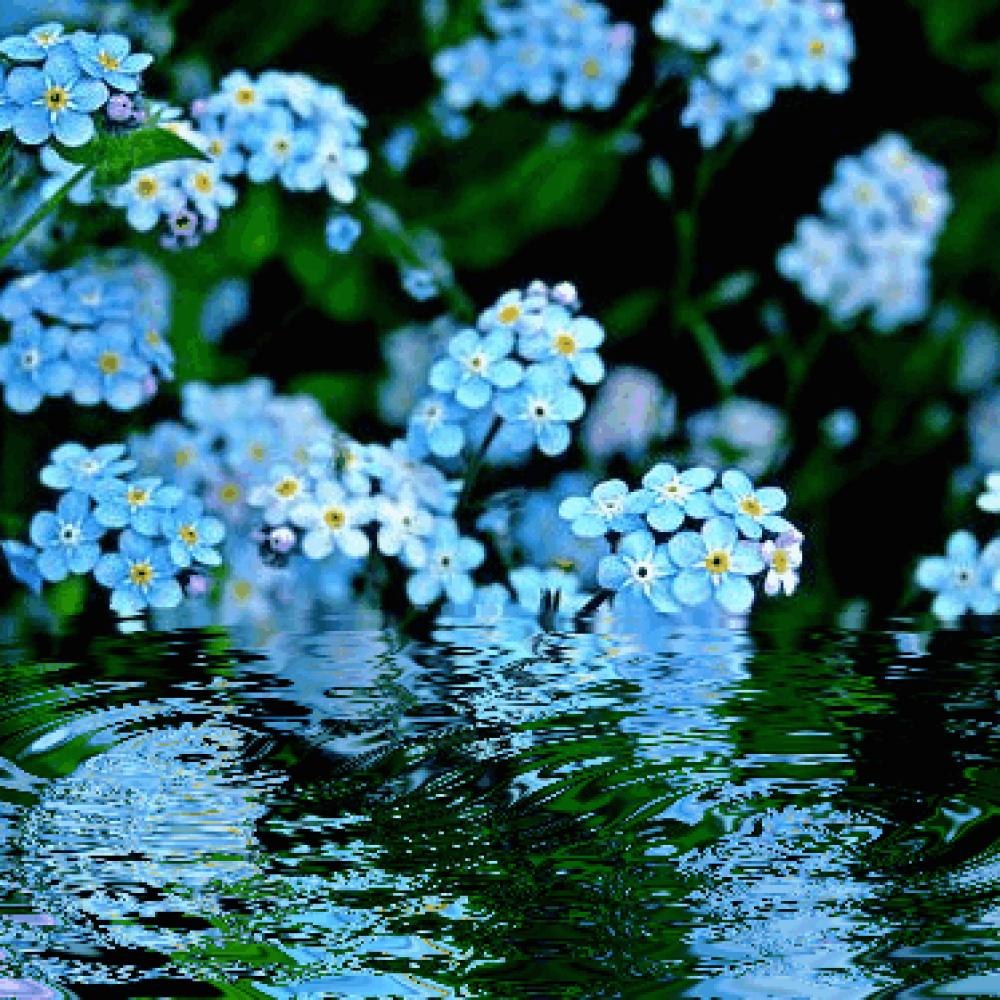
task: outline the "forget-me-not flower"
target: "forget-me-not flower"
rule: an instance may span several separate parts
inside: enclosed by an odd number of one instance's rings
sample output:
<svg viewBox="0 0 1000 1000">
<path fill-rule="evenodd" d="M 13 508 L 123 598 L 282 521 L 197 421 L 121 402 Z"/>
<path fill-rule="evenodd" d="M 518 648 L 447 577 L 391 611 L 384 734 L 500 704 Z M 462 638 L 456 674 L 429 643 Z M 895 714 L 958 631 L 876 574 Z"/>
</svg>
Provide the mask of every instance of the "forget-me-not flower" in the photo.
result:
<svg viewBox="0 0 1000 1000">
<path fill-rule="evenodd" d="M 63 327 L 45 327 L 35 318 L 29 317 L 14 322 L 9 342 L 0 347 L 0 381 L 4 386 L 5 402 L 8 407 L 18 413 L 26 413 L 34 411 L 46 396 L 62 396 L 69 390 L 75 378 L 74 368 L 64 355 L 69 332 Z"/>
<path fill-rule="evenodd" d="M 183 490 L 173 485 L 162 485 L 161 479 L 154 477 L 146 477 L 127 482 L 111 478 L 101 480 L 95 487 L 93 493 L 97 503 L 94 515 L 97 521 L 106 527 L 119 529 L 127 527 L 144 536 L 155 537 L 160 533 L 163 513 L 178 506 L 184 497 Z"/>
<path fill-rule="evenodd" d="M 659 463 L 643 476 L 643 493 L 648 495 L 645 516 L 650 527 L 661 532 L 672 532 L 681 526 L 686 516 L 705 520 L 714 515 L 715 511 L 709 495 L 705 492 L 715 480 L 715 472 L 705 467 L 697 467 L 681 472 L 668 463 Z"/>
<path fill-rule="evenodd" d="M 126 447 L 120 444 L 103 445 L 91 450 L 75 442 L 68 442 L 54 449 L 50 457 L 50 463 L 41 469 L 40 478 L 42 484 L 56 490 L 72 490 L 93 496 L 97 484 L 103 479 L 117 478 L 134 470 L 137 462 L 125 457 Z"/>
<path fill-rule="evenodd" d="M 289 514 L 291 522 L 306 531 L 301 544 L 303 552 L 310 559 L 324 559 L 337 549 L 353 560 L 367 556 L 371 548 L 369 538 L 362 529 L 372 518 L 371 504 L 368 498 L 350 496 L 340 483 L 330 480 L 318 483 L 313 495 L 302 499 L 291 507 Z"/>
<path fill-rule="evenodd" d="M 150 371 L 149 366 L 136 355 L 134 348 L 132 330 L 125 324 L 113 322 L 103 324 L 94 331 L 85 330 L 72 335 L 68 341 L 67 352 L 75 367 L 70 391 L 74 401 L 81 405 L 94 405 L 103 401 L 113 409 L 123 411 L 133 409 L 143 402 L 145 394 L 145 380 Z"/>
<path fill-rule="evenodd" d="M 651 532 L 640 530 L 631 533 L 622 538 L 615 553 L 602 559 L 598 568 L 598 581 L 601 587 L 614 592 L 616 601 L 632 602 L 638 599 L 648 601 L 660 613 L 670 613 L 680 611 L 679 606 L 672 592 L 672 582 L 678 570 L 670 558 L 666 544 L 657 544 Z"/>
<path fill-rule="evenodd" d="M 422 457 L 429 453 L 441 458 L 453 458 L 460 453 L 465 443 L 464 419 L 467 414 L 451 399 L 442 395 L 432 395 L 422 400 L 414 407 L 408 423 L 407 440 L 417 456 Z"/>
<path fill-rule="evenodd" d="M 788 521 L 778 515 L 786 506 L 787 498 L 783 490 L 774 486 L 755 489 L 746 474 L 738 470 L 730 470 L 722 474 L 720 487 L 713 490 L 712 499 L 718 510 L 733 517 L 738 528 L 749 539 L 760 540 L 764 529 L 782 534 L 791 527 Z"/>
<path fill-rule="evenodd" d="M 994 585 L 994 578 L 1000 565 L 1000 554 L 997 542 L 992 543 L 981 554 L 975 537 L 969 531 L 957 531 L 947 541 L 945 557 L 926 557 L 919 562 L 916 572 L 916 580 L 919 586 L 936 594 L 931 609 L 938 617 L 948 621 L 956 620 L 968 611 L 984 615 L 995 614 L 1000 608 L 1000 597 Z"/>
<path fill-rule="evenodd" d="M 118 552 L 102 555 L 94 570 L 95 579 L 103 586 L 112 590 L 110 608 L 122 616 L 136 615 L 148 607 L 163 609 L 175 607 L 181 602 L 183 595 L 180 585 L 176 578 L 177 568 L 171 560 L 167 546 L 127 529 L 120 535 Z"/>
<path fill-rule="evenodd" d="M 449 342 L 447 355 L 432 366 L 428 380 L 432 388 L 441 393 L 453 393 L 458 404 L 469 409 L 480 409 L 488 404 L 493 396 L 494 389 L 512 389 L 523 377 L 523 367 L 510 356 L 514 343 L 514 337 L 508 330 L 498 329 L 481 336 L 474 330 L 468 329 L 458 333 Z"/>
<path fill-rule="evenodd" d="M 107 102 L 109 91 L 104 83 L 84 75 L 70 47 L 62 46 L 52 50 L 41 68 L 18 66 L 10 72 L 7 81 L 7 98 L 15 107 L 11 125 L 18 140 L 29 145 L 41 145 L 52 137 L 67 146 L 83 146 L 94 136 L 96 130 L 90 114 Z"/>
<path fill-rule="evenodd" d="M 205 515 L 201 500 L 188 496 L 173 508 L 163 512 L 161 518 L 161 534 L 167 541 L 170 556 L 175 566 L 185 569 L 196 563 L 208 566 L 217 566 L 221 564 L 221 556 L 216 547 L 225 539 L 225 527 L 219 519 Z"/>
<path fill-rule="evenodd" d="M 129 39 L 119 34 L 106 34 L 95 36 L 88 33 L 81 33 L 72 40 L 81 68 L 90 76 L 120 91 L 132 93 L 138 89 L 140 74 L 151 65 L 154 57 L 145 53 L 132 53 Z"/>
<path fill-rule="evenodd" d="M 85 574 L 94 568 L 101 554 L 98 542 L 107 530 L 93 516 L 90 497 L 84 493 L 72 491 L 66 493 L 60 498 L 55 513 L 44 511 L 35 515 L 30 526 L 30 540 L 39 550 L 37 566 L 43 578 L 50 582 L 59 582 L 71 574 Z"/>
<path fill-rule="evenodd" d="M 0 41 L 0 53 L 15 62 L 39 62 L 44 60 L 54 48 L 68 44 L 69 39 L 64 33 L 64 26 L 57 22 L 48 22 L 31 29 L 26 35 L 16 36 L 9 36 Z"/>
<path fill-rule="evenodd" d="M 552 457 L 562 454 L 569 447 L 571 436 L 568 424 L 581 418 L 585 410 L 585 400 L 580 391 L 567 384 L 564 378 L 550 366 L 536 363 L 527 369 L 522 382 L 517 388 L 499 393 L 495 402 L 496 411 L 506 421 L 505 436 L 507 444 L 518 452 L 525 452 L 535 444 L 543 454 Z"/>
<path fill-rule="evenodd" d="M 553 306 L 544 314 L 542 324 L 521 336 L 520 349 L 526 358 L 550 363 L 568 379 L 574 377 L 583 384 L 596 385 L 604 378 L 604 366 L 597 349 L 604 341 L 604 331 L 596 321 L 588 317 L 573 317 L 565 308 Z"/>
<path fill-rule="evenodd" d="M 429 605 L 444 595 L 457 605 L 466 605 L 472 600 L 474 589 L 471 573 L 481 565 L 485 557 L 485 550 L 482 543 L 474 539 L 460 536 L 457 525 L 450 518 L 437 521 L 433 535 L 429 539 L 423 565 L 408 579 L 406 587 L 408 597 L 413 604 L 421 606 Z"/>
<path fill-rule="evenodd" d="M 729 518 L 712 518 L 703 525 L 700 532 L 685 531 L 673 536 L 667 544 L 670 557 L 680 570 L 673 584 L 674 596 L 683 604 L 693 606 L 702 604 L 714 597 L 723 608 L 734 614 L 747 612 L 753 603 L 753 589 L 747 577 L 760 572 L 764 566 L 759 546 L 754 543 L 740 540 L 736 527 Z"/>
<path fill-rule="evenodd" d="M 559 504 L 559 516 L 569 522 L 574 535 L 583 538 L 598 538 L 610 532 L 628 534 L 641 530 L 643 526 L 643 515 L 649 507 L 650 497 L 641 491 L 631 492 L 624 480 L 614 479 L 596 484 L 589 497 L 569 496 Z"/>
</svg>

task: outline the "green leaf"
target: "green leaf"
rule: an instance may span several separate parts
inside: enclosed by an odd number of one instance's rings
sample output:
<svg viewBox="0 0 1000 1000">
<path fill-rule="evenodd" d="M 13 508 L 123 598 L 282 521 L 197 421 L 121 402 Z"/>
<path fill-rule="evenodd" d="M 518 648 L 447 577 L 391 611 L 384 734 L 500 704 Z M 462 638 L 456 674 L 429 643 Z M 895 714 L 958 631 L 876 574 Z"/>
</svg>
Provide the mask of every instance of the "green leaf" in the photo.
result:
<svg viewBox="0 0 1000 1000">
<path fill-rule="evenodd" d="M 121 134 L 100 134 L 85 146 L 72 148 L 57 144 L 59 154 L 70 162 L 95 168 L 95 184 L 107 186 L 126 183 L 133 171 L 168 162 L 191 159 L 209 161 L 209 157 L 179 135 L 168 129 L 152 126 Z"/>
</svg>

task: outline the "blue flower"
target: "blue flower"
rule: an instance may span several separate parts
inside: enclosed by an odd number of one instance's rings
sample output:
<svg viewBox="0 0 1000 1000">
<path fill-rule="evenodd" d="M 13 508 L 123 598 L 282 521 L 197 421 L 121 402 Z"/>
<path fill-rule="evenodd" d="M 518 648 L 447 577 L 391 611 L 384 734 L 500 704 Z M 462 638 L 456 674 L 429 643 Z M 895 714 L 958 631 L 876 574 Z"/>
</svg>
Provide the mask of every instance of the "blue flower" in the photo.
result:
<svg viewBox="0 0 1000 1000">
<path fill-rule="evenodd" d="M 565 380 L 548 365 L 535 364 L 526 370 L 522 383 L 515 389 L 499 393 L 495 403 L 497 413 L 507 422 L 504 431 L 507 444 L 519 452 L 527 451 L 536 444 L 542 453 L 551 457 L 562 454 L 569 447 L 571 436 L 568 424 L 581 418 L 585 410 L 585 399 L 578 390 L 566 384 Z"/>
<path fill-rule="evenodd" d="M 8 565 L 9 570 L 14 579 L 36 594 L 41 592 L 43 580 L 37 566 L 38 551 L 33 547 L 15 540 L 4 540 L 0 545 Z"/>
<path fill-rule="evenodd" d="M 81 405 L 94 405 L 104 401 L 113 409 L 121 411 L 134 409 L 143 402 L 145 392 L 144 381 L 150 373 L 149 366 L 134 353 L 133 334 L 128 325 L 117 323 L 105 323 L 94 332 L 86 331 L 74 334 L 68 342 L 68 355 L 76 366 L 70 392 L 75 402 Z"/>
<path fill-rule="evenodd" d="M 679 473 L 671 464 L 661 463 L 653 467 L 643 478 L 643 492 L 648 495 L 646 515 L 647 522 L 654 530 L 665 533 L 672 532 L 681 526 L 686 516 L 706 520 L 716 513 L 710 497 L 702 491 L 707 490 L 715 480 L 715 474 L 710 468 L 696 467 Z"/>
<path fill-rule="evenodd" d="M 0 132 L 9 130 L 12 126 L 15 109 L 15 107 L 8 99 L 6 93 L 6 70 L 0 65 Z M 49 194 L 43 194 L 43 198 L 47 198 Z"/>
<path fill-rule="evenodd" d="M 350 559 L 362 559 L 370 553 L 370 541 L 363 529 L 373 518 L 372 504 L 368 497 L 350 496 L 339 482 L 326 480 L 317 483 L 313 496 L 306 497 L 292 506 L 289 513 L 291 522 L 305 531 L 301 548 L 308 558 L 316 560 L 325 559 L 337 549 Z"/>
<path fill-rule="evenodd" d="M 588 594 L 580 592 L 580 580 L 575 573 L 554 567 L 542 569 L 534 566 L 524 566 L 513 570 L 509 577 L 518 604 L 527 612 L 537 615 L 542 607 L 543 595 L 549 592 L 558 598 L 557 612 L 575 616 L 588 601 Z"/>
<path fill-rule="evenodd" d="M 134 171 L 127 183 L 113 189 L 109 194 L 109 203 L 125 210 L 127 223 L 138 232 L 148 232 L 155 228 L 161 218 L 173 215 L 182 210 L 186 202 L 185 194 L 178 188 L 178 172 L 174 162 Z"/>
<path fill-rule="evenodd" d="M 104 83 L 83 76 L 76 58 L 69 47 L 59 47 L 48 56 L 41 69 L 20 66 L 11 71 L 7 81 L 7 97 L 16 107 L 12 121 L 14 132 L 19 141 L 29 145 L 40 145 L 53 137 L 65 145 L 73 147 L 85 145 L 93 136 L 96 130 L 90 113 L 102 106 L 108 99 L 108 90 Z"/>
<path fill-rule="evenodd" d="M 60 499 L 55 513 L 46 511 L 36 514 L 30 525 L 30 539 L 39 550 L 37 566 L 43 578 L 51 583 L 61 581 L 71 574 L 86 574 L 95 566 L 101 553 L 98 541 L 105 533 L 106 529 L 92 515 L 90 496 L 84 493 L 72 491 L 65 494 Z"/>
<path fill-rule="evenodd" d="M 437 296 L 439 292 L 437 281 L 433 273 L 429 269 L 413 267 L 403 267 L 400 274 L 402 287 L 413 299 L 420 302 L 427 301 Z"/>
<path fill-rule="evenodd" d="M 35 411 L 45 396 L 60 396 L 69 391 L 74 379 L 74 369 L 64 356 L 69 331 L 61 327 L 44 328 L 36 319 L 30 317 L 16 321 L 12 329 L 10 342 L 0 348 L 0 380 L 4 385 L 6 405 L 15 412 L 24 413 Z"/>
<path fill-rule="evenodd" d="M 52 50 L 59 46 L 67 44 L 68 38 L 64 34 L 64 26 L 57 22 L 48 22 L 32 29 L 24 36 L 9 36 L 0 41 L 0 53 L 16 62 L 38 62 L 44 60 Z"/>
<path fill-rule="evenodd" d="M 574 49 L 565 51 L 561 59 L 564 75 L 560 89 L 560 100 L 565 108 L 572 111 L 585 107 L 606 110 L 614 104 L 621 86 L 629 74 L 632 54 L 632 34 L 626 26 L 618 25 L 610 31 L 603 29 L 586 32 Z"/>
<path fill-rule="evenodd" d="M 50 488 L 63 491 L 72 490 L 92 496 L 98 483 L 103 479 L 117 478 L 131 472 L 136 466 L 135 461 L 124 457 L 126 449 L 124 445 L 118 444 L 103 445 L 91 450 L 75 442 L 68 442 L 58 447 L 51 453 L 50 464 L 45 466 L 40 473 L 40 483 Z"/>
<path fill-rule="evenodd" d="M 672 583 L 678 569 L 671 560 L 666 545 L 657 544 L 652 534 L 644 529 L 627 534 L 621 541 L 615 553 L 601 560 L 598 569 L 598 581 L 601 587 L 615 592 L 616 606 L 620 600 L 627 604 L 636 600 L 647 601 L 660 613 L 672 613 L 680 610 L 672 592 Z"/>
<path fill-rule="evenodd" d="M 643 526 L 642 516 L 648 508 L 651 498 L 641 491 L 633 493 L 623 480 L 614 479 L 597 484 L 589 497 L 569 496 L 561 502 L 559 508 L 560 517 L 570 522 L 573 534 L 582 538 L 598 538 L 610 532 L 628 534 L 641 530 Z"/>
<path fill-rule="evenodd" d="M 568 379 L 573 376 L 585 385 L 596 385 L 604 378 L 604 365 L 596 350 L 604 340 L 604 331 L 596 321 L 587 317 L 574 318 L 566 309 L 554 305 L 543 314 L 543 325 L 521 336 L 521 351 L 527 359 L 548 361 Z"/>
<path fill-rule="evenodd" d="M 462 423 L 465 413 L 449 398 L 439 395 L 432 395 L 424 399 L 415 406 L 408 422 L 407 441 L 416 456 L 422 458 L 429 453 L 440 458 L 453 458 L 460 453 L 465 443 L 465 431 Z"/>
<path fill-rule="evenodd" d="M 729 94 L 704 79 L 696 78 L 691 84 L 688 103 L 682 113 L 680 121 L 683 126 L 698 129 L 699 139 L 704 148 L 711 149 L 718 145 L 730 127 L 746 118 L 746 112 Z"/>
<path fill-rule="evenodd" d="M 760 572 L 764 567 L 759 547 L 754 543 L 738 540 L 737 528 L 730 519 L 714 518 L 705 522 L 699 533 L 688 531 L 673 536 L 667 544 L 670 557 L 681 570 L 673 583 L 674 596 L 683 604 L 692 606 L 702 604 L 713 598 L 727 611 L 735 614 L 747 612 L 753 603 L 754 592 L 747 576 Z"/>
<path fill-rule="evenodd" d="M 344 213 L 339 213 L 330 217 L 327 223 L 325 233 L 327 246 L 332 252 L 341 253 L 347 253 L 352 249 L 362 232 L 362 226 L 355 218 Z"/>
<path fill-rule="evenodd" d="M 976 538 L 968 531 L 957 531 L 948 539 L 945 557 L 929 557 L 921 560 L 916 569 L 916 581 L 920 587 L 936 593 L 931 609 L 938 617 L 948 621 L 955 620 L 967 612 L 985 615 L 995 614 L 1000 608 L 1000 596 L 994 586 L 994 578 L 1000 562 L 996 541 L 987 547 L 981 556 Z"/>
<path fill-rule="evenodd" d="M 429 605 L 444 595 L 457 605 L 464 605 L 472 600 L 474 589 L 471 573 L 482 564 L 486 554 L 483 545 L 477 540 L 461 537 L 454 520 L 439 520 L 429 541 L 421 568 L 408 579 L 406 587 L 408 597 L 413 604 L 420 606 Z"/>
<path fill-rule="evenodd" d="M 221 565 L 221 556 L 215 547 L 221 543 L 225 536 L 225 528 L 222 522 L 216 518 L 204 515 L 202 502 L 195 497 L 187 497 L 174 508 L 161 513 L 161 533 L 168 543 L 170 557 L 177 568 L 188 568 L 195 562 L 210 566 Z"/>
<path fill-rule="evenodd" d="M 428 380 L 432 388 L 442 393 L 454 393 L 455 398 L 460 405 L 469 409 L 482 409 L 492 400 L 494 388 L 510 389 L 517 385 L 523 376 L 523 367 L 510 356 L 515 339 L 509 330 L 494 330 L 481 337 L 474 330 L 468 329 L 460 332 L 452 338 L 448 346 L 448 356 L 435 363 L 431 369 Z"/>
<path fill-rule="evenodd" d="M 119 552 L 103 555 L 95 567 L 94 576 L 101 585 L 112 590 L 110 608 L 121 616 L 136 615 L 148 607 L 163 609 L 176 607 L 182 600 L 182 590 L 176 578 L 177 568 L 173 565 L 167 547 L 128 529 L 120 535 Z"/>
<path fill-rule="evenodd" d="M 219 165 L 215 163 L 199 163 L 195 161 L 179 161 L 175 164 L 180 185 L 197 212 L 203 219 L 213 221 L 218 219 L 220 208 L 230 208 L 236 203 L 236 190 L 233 185 L 222 177 Z"/>
<path fill-rule="evenodd" d="M 84 72 L 118 90 L 131 93 L 138 89 L 139 75 L 151 65 L 153 58 L 150 54 L 138 53 L 130 54 L 130 42 L 126 37 L 116 34 L 92 35 L 88 33 L 82 33 L 72 40 L 81 66 Z"/>
<path fill-rule="evenodd" d="M 777 514 L 786 507 L 787 499 L 784 491 L 775 487 L 767 487 L 755 490 L 749 478 L 740 470 L 730 470 L 722 474 L 720 487 L 712 491 L 712 500 L 718 510 L 733 517 L 738 528 L 749 539 L 760 540 L 764 529 L 780 534 L 792 529 L 790 523 Z"/>
<path fill-rule="evenodd" d="M 163 486 L 160 479 L 151 477 L 138 479 L 127 483 L 117 479 L 103 479 L 95 488 L 93 494 L 97 502 L 94 515 L 98 522 L 108 528 L 130 528 L 144 536 L 154 537 L 161 532 L 163 513 L 178 506 L 184 497 L 183 491 L 176 486 Z"/>
</svg>

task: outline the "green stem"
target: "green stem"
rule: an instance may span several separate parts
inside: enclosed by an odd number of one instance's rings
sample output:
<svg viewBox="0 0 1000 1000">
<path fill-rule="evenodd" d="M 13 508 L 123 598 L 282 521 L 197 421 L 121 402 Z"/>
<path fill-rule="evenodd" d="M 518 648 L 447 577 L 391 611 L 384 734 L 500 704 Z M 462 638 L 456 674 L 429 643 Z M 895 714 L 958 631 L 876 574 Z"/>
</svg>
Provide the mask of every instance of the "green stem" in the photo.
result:
<svg viewBox="0 0 1000 1000">
<path fill-rule="evenodd" d="M 481 444 L 470 460 L 466 473 L 465 480 L 456 508 L 456 516 L 467 508 L 487 453 L 489 449 L 503 425 L 503 419 L 497 415 L 491 424 Z"/>
<path fill-rule="evenodd" d="M 381 240 L 385 251 L 393 258 L 404 263 L 421 267 L 427 267 L 427 263 L 417 248 L 415 238 L 407 231 L 402 222 L 390 229 L 385 225 L 385 221 L 366 199 L 360 198 L 359 207 L 364 213 L 370 224 Z M 451 310 L 460 318 L 470 319 L 476 314 L 473 302 L 452 277 L 445 281 L 440 281 L 441 291 Z"/>
<path fill-rule="evenodd" d="M 0 263 L 1 265 L 23 240 L 27 238 L 46 218 L 56 210 L 80 181 L 93 170 L 93 166 L 83 166 L 58 188 L 50 198 L 40 205 L 14 233 L 0 244 Z"/>
</svg>

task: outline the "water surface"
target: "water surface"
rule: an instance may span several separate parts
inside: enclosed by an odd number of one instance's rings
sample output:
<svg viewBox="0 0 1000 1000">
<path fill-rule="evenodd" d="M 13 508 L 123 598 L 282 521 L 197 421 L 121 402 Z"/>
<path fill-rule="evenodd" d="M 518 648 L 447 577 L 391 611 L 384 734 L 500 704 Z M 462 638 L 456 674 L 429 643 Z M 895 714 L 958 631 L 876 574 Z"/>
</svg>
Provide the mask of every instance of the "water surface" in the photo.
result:
<svg viewBox="0 0 1000 1000">
<path fill-rule="evenodd" d="M 222 630 L 8 640 L 0 653 L 0 997 L 769 997 L 816 998 L 1000 996 L 1000 785 L 997 683 L 1000 645 L 993 635 L 943 632 L 929 638 L 896 631 L 777 634 L 694 629 L 638 638 L 540 633 L 528 624 L 441 627 L 429 641 L 404 645 L 390 632 L 328 620 L 305 634 L 282 634 L 251 652 Z"/>
</svg>

